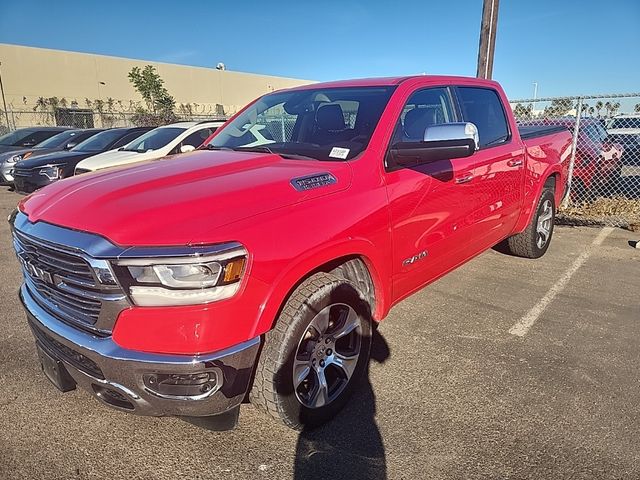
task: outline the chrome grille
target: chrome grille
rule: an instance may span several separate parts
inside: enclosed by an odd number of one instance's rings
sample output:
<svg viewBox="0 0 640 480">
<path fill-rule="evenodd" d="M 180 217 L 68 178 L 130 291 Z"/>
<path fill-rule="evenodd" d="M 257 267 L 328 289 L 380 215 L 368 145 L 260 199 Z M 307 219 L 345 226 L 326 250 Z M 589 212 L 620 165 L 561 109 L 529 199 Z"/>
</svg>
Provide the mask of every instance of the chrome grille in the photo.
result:
<svg viewBox="0 0 640 480">
<path fill-rule="evenodd" d="M 35 238 L 14 230 L 14 246 L 23 267 L 25 282 L 35 301 L 50 314 L 66 322 L 85 328 L 94 328 L 100 317 L 105 301 L 119 300 L 123 298 L 121 292 L 113 287 L 107 288 L 99 284 L 88 261 L 80 254 Z"/>
</svg>

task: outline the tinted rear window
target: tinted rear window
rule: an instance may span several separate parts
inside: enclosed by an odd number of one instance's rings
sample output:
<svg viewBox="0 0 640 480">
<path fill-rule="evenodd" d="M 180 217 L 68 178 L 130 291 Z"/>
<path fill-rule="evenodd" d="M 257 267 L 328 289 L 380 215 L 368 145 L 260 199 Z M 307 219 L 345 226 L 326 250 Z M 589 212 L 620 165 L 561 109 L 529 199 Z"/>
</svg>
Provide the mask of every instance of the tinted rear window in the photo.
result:
<svg viewBox="0 0 640 480">
<path fill-rule="evenodd" d="M 613 120 L 609 127 L 611 129 L 640 129 L 640 118 L 627 118 L 621 117 L 623 118 L 617 118 Z"/>
<path fill-rule="evenodd" d="M 507 120 L 499 97 L 496 91 L 488 88 L 464 87 L 458 87 L 458 93 L 462 108 L 465 121 L 474 123 L 478 129 L 480 143 L 480 147 L 485 147 L 497 145 L 506 141 L 509 139 L 509 130 Z"/>
</svg>

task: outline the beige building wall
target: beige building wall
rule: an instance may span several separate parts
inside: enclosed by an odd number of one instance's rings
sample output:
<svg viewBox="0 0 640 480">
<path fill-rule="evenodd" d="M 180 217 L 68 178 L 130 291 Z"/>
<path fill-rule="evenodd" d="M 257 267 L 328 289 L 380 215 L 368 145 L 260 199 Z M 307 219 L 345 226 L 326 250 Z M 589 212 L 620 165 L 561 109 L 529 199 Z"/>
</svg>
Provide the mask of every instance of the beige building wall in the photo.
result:
<svg viewBox="0 0 640 480">
<path fill-rule="evenodd" d="M 178 104 L 197 103 L 193 113 L 212 114 L 216 113 L 216 105 L 223 105 L 226 114 L 232 114 L 255 98 L 270 91 L 296 86 L 312 82 L 307 80 L 279 77 L 172 64 L 107 56 L 4 44 L 0 44 L 0 58 L 3 84 L 8 110 L 32 110 L 39 97 L 52 97 L 65 98 L 69 104 L 75 100 L 80 108 L 86 108 L 86 98 L 92 101 L 99 99 L 106 101 L 109 97 L 129 107 L 130 101 L 140 102 L 141 98 L 128 80 L 127 73 L 135 66 L 153 65 L 164 80 L 166 87 Z"/>
</svg>

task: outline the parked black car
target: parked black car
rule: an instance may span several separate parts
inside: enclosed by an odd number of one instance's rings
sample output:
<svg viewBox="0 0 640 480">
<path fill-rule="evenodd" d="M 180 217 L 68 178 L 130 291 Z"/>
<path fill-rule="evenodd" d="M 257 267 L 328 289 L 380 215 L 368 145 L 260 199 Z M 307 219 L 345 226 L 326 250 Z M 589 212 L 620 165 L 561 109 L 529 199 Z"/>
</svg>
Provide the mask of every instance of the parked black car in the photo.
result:
<svg viewBox="0 0 640 480">
<path fill-rule="evenodd" d="M 56 151 L 69 150 L 90 137 L 104 130 L 102 129 L 75 129 L 61 132 L 39 143 L 33 147 L 0 153 L 0 184 L 9 184 L 13 183 L 13 177 L 12 172 L 17 162 Z"/>
<path fill-rule="evenodd" d="M 76 165 L 82 160 L 96 154 L 121 147 L 125 145 L 144 133 L 152 129 L 152 127 L 135 127 L 133 128 L 117 128 L 105 130 L 91 137 L 68 151 L 50 153 L 21 161 L 17 163 L 13 170 L 14 184 L 16 191 L 23 193 L 30 193 L 62 178 L 72 176 Z"/>
<path fill-rule="evenodd" d="M 31 127 L 16 130 L 0 136 L 0 152 L 5 152 L 32 147 L 45 140 L 63 131 L 71 129 L 68 127 Z"/>
</svg>

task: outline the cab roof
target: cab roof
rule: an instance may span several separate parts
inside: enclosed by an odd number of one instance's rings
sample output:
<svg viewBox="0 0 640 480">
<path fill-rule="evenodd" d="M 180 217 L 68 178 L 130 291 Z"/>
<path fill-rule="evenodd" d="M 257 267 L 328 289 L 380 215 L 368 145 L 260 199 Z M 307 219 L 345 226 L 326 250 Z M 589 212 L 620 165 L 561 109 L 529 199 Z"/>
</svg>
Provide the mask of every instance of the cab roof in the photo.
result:
<svg viewBox="0 0 640 480">
<path fill-rule="evenodd" d="M 411 79 L 424 79 L 430 82 L 446 84 L 454 84 L 462 81 L 466 82 L 472 80 L 480 85 L 495 85 L 496 81 L 480 79 L 471 77 L 440 75 L 428 75 L 416 75 L 392 77 L 381 77 L 353 79 L 307 84 L 286 90 L 298 90 L 322 88 L 359 87 L 394 86 Z"/>
</svg>

